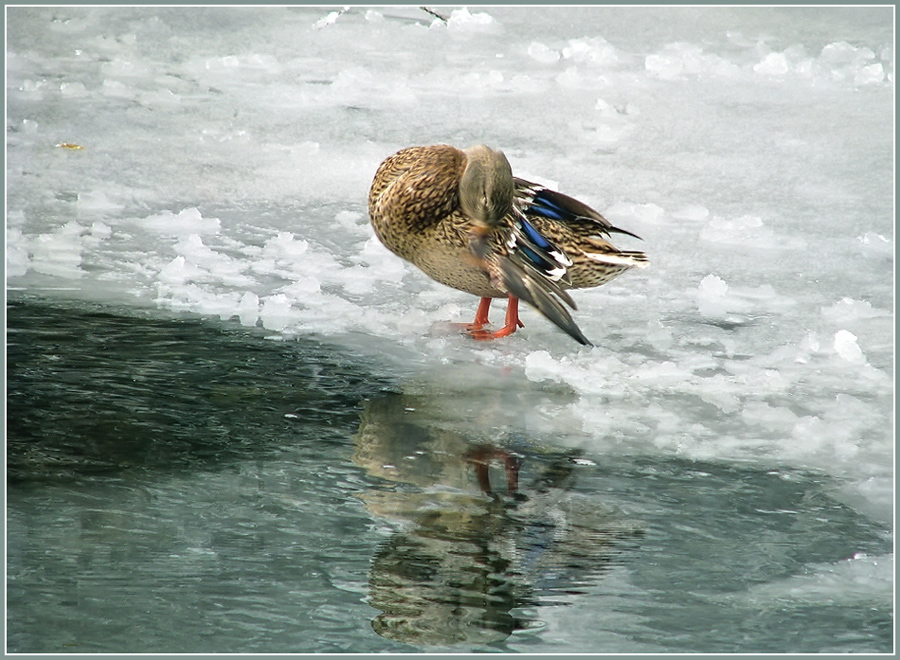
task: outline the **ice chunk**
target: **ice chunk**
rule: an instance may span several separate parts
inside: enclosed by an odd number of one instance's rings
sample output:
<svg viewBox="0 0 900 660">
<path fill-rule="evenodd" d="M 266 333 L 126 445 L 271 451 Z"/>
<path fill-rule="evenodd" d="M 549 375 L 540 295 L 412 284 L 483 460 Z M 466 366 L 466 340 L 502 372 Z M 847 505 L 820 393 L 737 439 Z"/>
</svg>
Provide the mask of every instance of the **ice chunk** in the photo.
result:
<svg viewBox="0 0 900 660">
<path fill-rule="evenodd" d="M 80 213 L 97 213 L 110 215 L 119 212 L 123 209 L 122 205 L 111 200 L 106 193 L 100 190 L 96 190 L 88 192 L 78 193 L 77 200 L 77 208 Z"/>
<path fill-rule="evenodd" d="M 260 303 L 259 298 L 254 292 L 245 292 L 242 296 L 238 304 L 237 311 L 241 324 L 245 326 L 255 326 L 259 318 L 259 311 Z"/>
<path fill-rule="evenodd" d="M 470 32 L 474 33 L 495 32 L 499 30 L 499 25 L 489 14 L 482 12 L 471 13 L 466 7 L 452 11 L 450 16 L 447 21 L 447 26 L 449 30 L 456 32 Z"/>
<path fill-rule="evenodd" d="M 845 80 L 850 81 L 856 86 L 879 84 L 885 79 L 885 70 L 883 64 L 879 62 L 872 62 L 875 58 L 875 52 L 865 47 L 856 47 L 846 42 L 837 42 L 826 45 L 823 49 L 819 58 L 820 68 L 829 73 L 832 80 L 839 81 Z"/>
<path fill-rule="evenodd" d="M 360 266 L 356 266 L 348 269 L 344 269 L 342 273 L 343 285 L 343 290 L 352 295 L 359 295 L 372 292 L 375 283 L 370 273 L 370 269 Z"/>
<path fill-rule="evenodd" d="M 180 255 L 170 261 L 158 274 L 158 280 L 167 285 L 172 286 L 184 284 L 192 280 L 200 279 L 204 277 L 205 271 L 192 263 L 188 262 L 184 256 Z"/>
<path fill-rule="evenodd" d="M 875 308 L 867 301 L 859 301 L 845 297 L 836 303 L 828 307 L 822 307 L 821 312 L 822 316 L 829 321 L 836 324 L 843 324 L 852 323 L 862 319 L 867 319 L 890 316 L 890 312 L 886 310 Z"/>
<path fill-rule="evenodd" d="M 355 211 L 340 211 L 335 216 L 336 222 L 346 229 L 357 231 L 361 230 L 367 232 L 369 231 L 367 223 L 362 222 L 364 217 L 362 213 Z"/>
<path fill-rule="evenodd" d="M 769 53 L 760 62 L 753 66 L 754 71 L 761 74 L 777 76 L 786 74 L 790 72 L 791 68 L 790 64 L 785 53 Z"/>
<path fill-rule="evenodd" d="M 722 319 L 726 316 L 728 309 L 726 297 L 728 292 L 728 286 L 725 281 L 713 274 L 709 274 L 701 280 L 698 293 L 697 300 L 698 308 L 702 316 L 715 319 Z"/>
<path fill-rule="evenodd" d="M 617 119 L 621 116 L 614 106 L 609 103 L 602 98 L 598 98 L 595 103 L 594 107 L 604 119 Z"/>
<path fill-rule="evenodd" d="M 674 56 L 669 52 L 664 54 L 655 54 L 647 55 L 645 59 L 645 68 L 649 73 L 653 74 L 662 79 L 673 79 L 678 77 L 682 72 L 684 68 L 683 63 L 679 57 Z"/>
<path fill-rule="evenodd" d="M 293 299 L 297 299 L 302 300 L 310 294 L 314 294 L 320 292 L 321 288 L 321 282 L 317 277 L 308 275 L 299 275 L 292 283 L 280 288 L 280 291 Z"/>
<path fill-rule="evenodd" d="M 677 79 L 687 75 L 713 74 L 718 75 L 732 75 L 739 72 L 739 67 L 726 61 L 717 55 L 704 53 L 702 47 L 689 43 L 678 42 L 666 45 L 660 52 L 646 56 L 645 61 L 645 69 L 651 74 L 664 80 Z"/>
<path fill-rule="evenodd" d="M 238 295 L 234 292 L 217 293 L 209 290 L 197 284 L 191 283 L 172 286 L 160 281 L 156 284 L 158 293 L 156 301 L 158 305 L 169 309 L 189 311 L 204 314 L 214 314 L 223 319 L 230 318 L 235 315 L 238 302 Z"/>
<path fill-rule="evenodd" d="M 175 246 L 175 251 L 186 259 L 186 266 L 195 267 L 203 274 L 193 273 L 191 279 L 201 279 L 205 281 L 219 283 L 229 286 L 243 287 L 252 285 L 254 281 L 242 272 L 249 268 L 249 264 L 234 259 L 205 245 L 200 235 L 192 234 L 180 240 Z"/>
<path fill-rule="evenodd" d="M 881 63 L 875 63 L 861 68 L 854 76 L 854 84 L 858 86 L 864 85 L 881 83 L 884 79 L 885 76 L 883 67 Z"/>
<path fill-rule="evenodd" d="M 316 29 L 321 29 L 328 26 L 336 23 L 338 19 L 347 9 L 344 9 L 340 11 L 333 11 L 328 14 L 324 17 L 315 22 L 313 26 Z"/>
<path fill-rule="evenodd" d="M 18 228 L 11 228 L 7 227 L 6 234 L 6 272 L 7 278 L 22 276 L 26 274 L 30 266 L 30 262 L 28 244 L 28 240 Z"/>
<path fill-rule="evenodd" d="M 740 416 L 746 423 L 760 426 L 770 431 L 782 433 L 789 432 L 797 424 L 798 416 L 787 407 L 777 407 L 761 401 L 749 401 L 744 406 Z"/>
<path fill-rule="evenodd" d="M 612 66 L 618 62 L 618 56 L 615 48 L 604 39 L 600 37 L 571 39 L 568 45 L 562 49 L 562 57 L 577 63 L 585 63 L 596 66 Z"/>
<path fill-rule="evenodd" d="M 858 48 L 846 42 L 836 42 L 825 45 L 820 54 L 821 60 L 829 64 L 836 65 L 843 65 L 861 62 L 867 62 L 875 57 L 874 52 L 867 48 Z"/>
<path fill-rule="evenodd" d="M 264 327 L 269 330 L 280 331 L 284 330 L 290 323 L 292 319 L 292 314 L 291 303 L 287 296 L 283 294 L 276 294 L 263 298 L 259 316 Z"/>
<path fill-rule="evenodd" d="M 665 388 L 675 386 L 686 381 L 690 375 L 687 369 L 671 360 L 647 364 L 636 374 L 636 378 L 654 388 Z"/>
<path fill-rule="evenodd" d="M 45 274 L 66 279 L 70 278 L 75 279 L 82 277 L 84 273 L 81 268 L 82 254 L 85 246 L 82 236 L 89 230 L 73 220 L 52 232 L 39 235 L 31 243 L 31 249 L 32 253 L 31 266 L 35 271 Z"/>
<path fill-rule="evenodd" d="M 559 362 L 553 358 L 548 351 L 541 350 L 533 352 L 526 356 L 525 363 L 525 372 L 528 379 L 532 381 L 539 382 L 545 380 L 559 380 Z"/>
<path fill-rule="evenodd" d="M 728 382 L 726 378 L 718 374 L 710 378 L 704 380 L 703 386 L 698 388 L 698 397 L 705 402 L 715 406 L 725 413 L 733 413 L 740 409 L 740 403 L 738 398 L 734 393 L 729 391 Z"/>
<path fill-rule="evenodd" d="M 839 330 L 834 337 L 834 349 L 843 359 L 853 364 L 865 364 L 866 360 L 864 355 L 857 342 L 857 337 L 852 333 L 846 330 Z"/>
<path fill-rule="evenodd" d="M 877 257 L 893 257 L 893 240 L 874 232 L 868 232 L 857 239 L 864 254 Z"/>
<path fill-rule="evenodd" d="M 530 57 L 541 64 L 552 64 L 559 61 L 561 56 L 560 52 L 552 49 L 541 43 L 537 42 L 532 42 L 528 47 L 527 52 Z"/>
<path fill-rule="evenodd" d="M 294 259 L 306 253 L 309 247 L 308 241 L 301 239 L 296 239 L 293 233 L 289 232 L 279 231 L 276 236 L 267 240 L 263 248 L 263 255 L 278 259 Z"/>
<path fill-rule="evenodd" d="M 112 234 L 112 228 L 104 223 L 100 222 L 94 222 L 91 226 L 89 232 L 92 238 L 97 239 L 97 241 L 104 240 L 110 238 Z"/>
<path fill-rule="evenodd" d="M 192 234 L 217 234 L 221 228 L 221 221 L 217 218 L 203 218 L 198 208 L 194 207 L 185 209 L 177 214 L 169 212 L 149 216 L 139 221 L 140 225 L 146 229 L 156 233 L 180 236 L 188 236 Z"/>
</svg>

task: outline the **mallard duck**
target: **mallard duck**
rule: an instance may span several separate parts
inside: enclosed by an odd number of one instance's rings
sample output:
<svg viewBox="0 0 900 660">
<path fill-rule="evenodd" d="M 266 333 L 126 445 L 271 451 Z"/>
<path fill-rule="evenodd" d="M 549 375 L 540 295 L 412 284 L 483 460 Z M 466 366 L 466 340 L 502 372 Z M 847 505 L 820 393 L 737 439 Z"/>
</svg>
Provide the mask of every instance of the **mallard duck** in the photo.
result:
<svg viewBox="0 0 900 660">
<path fill-rule="evenodd" d="M 577 308 L 567 290 L 602 285 L 630 268 L 647 266 L 648 260 L 643 252 L 618 250 L 607 240 L 612 232 L 638 237 L 615 226 L 590 207 L 570 197 L 514 176 L 505 154 L 481 144 L 464 150 L 446 144 L 405 148 L 384 160 L 377 170 L 368 195 L 368 211 L 376 235 L 388 249 L 417 266 L 436 281 L 482 298 L 473 322 L 464 327 L 475 339 L 493 339 L 507 336 L 524 326 L 518 317 L 518 299 L 524 300 L 582 345 L 591 345 L 565 307 Z M 486 329 L 491 300 L 509 297 L 505 325 L 494 333 Z"/>
</svg>

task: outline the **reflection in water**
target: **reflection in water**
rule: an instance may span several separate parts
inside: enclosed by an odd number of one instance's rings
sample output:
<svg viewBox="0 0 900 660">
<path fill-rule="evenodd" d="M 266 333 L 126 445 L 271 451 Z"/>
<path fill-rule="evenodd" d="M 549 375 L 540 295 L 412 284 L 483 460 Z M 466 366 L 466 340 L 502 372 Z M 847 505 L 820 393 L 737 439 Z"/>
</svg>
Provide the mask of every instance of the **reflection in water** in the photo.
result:
<svg viewBox="0 0 900 660">
<path fill-rule="evenodd" d="M 445 644 L 461 642 L 483 643 L 505 639 L 517 626 L 511 611 L 523 597 L 524 587 L 508 579 L 509 562 L 497 546 L 506 540 L 500 517 L 486 507 L 480 514 L 473 512 L 466 517 L 436 512 L 422 520 L 417 528 L 407 533 L 397 533 L 379 548 L 373 563 L 370 581 L 370 605 L 384 612 L 373 621 L 373 629 L 384 637 L 415 644 Z"/>
<path fill-rule="evenodd" d="M 572 490 L 577 468 L 577 453 L 516 446 L 515 454 L 501 449 L 494 462 L 488 460 L 498 449 L 463 435 L 452 425 L 440 423 L 447 410 L 436 411 L 427 395 L 392 394 L 365 403 L 354 458 L 369 474 L 383 479 L 383 486 L 361 495 L 369 511 L 397 530 L 378 548 L 370 574 L 370 604 L 383 612 L 371 623 L 378 635 L 416 645 L 484 644 L 501 642 L 517 630 L 541 626 L 526 609 L 534 606 L 561 604 L 598 578 L 640 532 L 593 500 Z M 519 492 L 510 492 L 507 455 L 521 464 L 522 483 Z M 478 464 L 487 467 L 480 480 Z"/>
</svg>

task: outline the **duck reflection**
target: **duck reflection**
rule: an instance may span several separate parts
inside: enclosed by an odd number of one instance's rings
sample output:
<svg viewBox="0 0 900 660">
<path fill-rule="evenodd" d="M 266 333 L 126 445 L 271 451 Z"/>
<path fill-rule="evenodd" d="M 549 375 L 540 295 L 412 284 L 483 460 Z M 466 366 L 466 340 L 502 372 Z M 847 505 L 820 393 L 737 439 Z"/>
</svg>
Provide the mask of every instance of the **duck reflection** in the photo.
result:
<svg viewBox="0 0 900 660">
<path fill-rule="evenodd" d="M 463 432 L 443 405 L 435 407 L 429 394 L 391 394 L 365 403 L 356 440 L 355 460 L 383 484 L 360 495 L 372 515 L 390 524 L 394 532 L 378 549 L 371 568 L 369 603 L 382 612 L 371 624 L 377 633 L 387 638 L 421 646 L 499 643 L 519 629 L 541 627 L 534 614 L 536 606 L 561 604 L 574 597 L 605 571 L 633 540 L 638 532 L 590 497 L 571 491 L 579 463 L 578 451 L 551 451 L 511 437 L 499 445 Z"/>
</svg>

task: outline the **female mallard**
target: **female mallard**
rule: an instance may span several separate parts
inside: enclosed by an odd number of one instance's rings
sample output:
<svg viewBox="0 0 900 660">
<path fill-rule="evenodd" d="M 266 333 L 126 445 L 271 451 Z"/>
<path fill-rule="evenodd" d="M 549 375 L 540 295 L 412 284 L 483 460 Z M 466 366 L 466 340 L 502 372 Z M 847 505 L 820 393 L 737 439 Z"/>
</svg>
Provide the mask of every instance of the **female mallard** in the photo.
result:
<svg viewBox="0 0 900 660">
<path fill-rule="evenodd" d="M 379 167 L 369 192 L 368 209 L 375 233 L 388 249 L 414 264 L 439 283 L 482 297 L 473 323 L 466 326 L 470 334 L 479 340 L 508 336 L 523 326 L 518 317 L 518 299 L 526 301 L 581 344 L 590 345 L 563 304 L 577 308 L 566 289 L 600 286 L 631 267 L 643 267 L 649 262 L 643 252 L 618 250 L 606 240 L 612 231 L 638 237 L 616 227 L 587 205 L 567 196 L 513 176 L 511 166 L 503 153 L 481 145 L 463 150 L 447 145 L 406 148 L 387 158 Z M 495 332 L 485 331 L 491 299 L 509 297 L 505 326 Z"/>
</svg>

